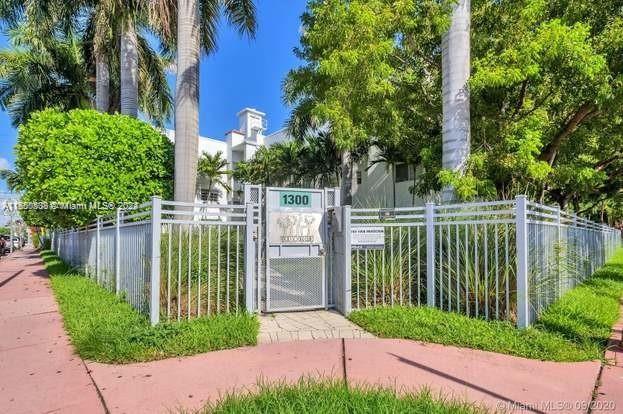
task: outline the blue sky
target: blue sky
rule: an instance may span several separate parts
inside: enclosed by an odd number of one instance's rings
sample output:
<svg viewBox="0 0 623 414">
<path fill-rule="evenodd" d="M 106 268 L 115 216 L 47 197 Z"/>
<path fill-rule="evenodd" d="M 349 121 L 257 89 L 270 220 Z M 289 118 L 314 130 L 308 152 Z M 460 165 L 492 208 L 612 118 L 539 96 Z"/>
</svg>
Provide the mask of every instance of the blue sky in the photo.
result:
<svg viewBox="0 0 623 414">
<path fill-rule="evenodd" d="M 300 22 L 299 18 L 305 8 L 306 0 L 291 0 L 286 2 L 277 0 L 256 0 L 258 15 L 258 31 L 255 40 L 242 38 L 223 23 L 219 32 L 219 49 L 215 54 L 203 58 L 201 63 L 200 118 L 200 134 L 221 140 L 227 131 L 237 127 L 236 112 L 245 107 L 254 107 L 267 113 L 269 132 L 281 128 L 289 113 L 289 109 L 282 104 L 281 93 L 281 83 L 288 71 L 300 64 L 291 51 L 298 45 Z M 0 110 L 0 168 L 6 168 L 7 161 L 10 167 L 14 159 L 13 148 L 16 138 L 16 131 L 12 128 L 7 114 Z M 0 34 L 0 48 L 7 47 L 7 38 Z M 5 182 L 0 182 L 0 191 L 6 190 Z"/>
</svg>

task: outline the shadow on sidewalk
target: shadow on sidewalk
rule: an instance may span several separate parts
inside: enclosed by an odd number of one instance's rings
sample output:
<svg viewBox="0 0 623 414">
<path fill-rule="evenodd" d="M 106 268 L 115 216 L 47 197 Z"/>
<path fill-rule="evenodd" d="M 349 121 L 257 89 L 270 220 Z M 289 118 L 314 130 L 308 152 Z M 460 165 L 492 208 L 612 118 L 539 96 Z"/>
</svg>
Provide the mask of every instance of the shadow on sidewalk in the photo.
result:
<svg viewBox="0 0 623 414">
<path fill-rule="evenodd" d="M 446 373 L 425 365 L 392 353 L 388 353 L 400 362 L 425 371 L 454 382 L 491 396 L 497 399 L 505 401 L 513 406 L 522 407 L 526 405 L 521 402 L 513 400 L 495 392 L 466 381 Z M 544 412 L 530 407 L 529 411 L 540 414 L 545 414 Z"/>
</svg>

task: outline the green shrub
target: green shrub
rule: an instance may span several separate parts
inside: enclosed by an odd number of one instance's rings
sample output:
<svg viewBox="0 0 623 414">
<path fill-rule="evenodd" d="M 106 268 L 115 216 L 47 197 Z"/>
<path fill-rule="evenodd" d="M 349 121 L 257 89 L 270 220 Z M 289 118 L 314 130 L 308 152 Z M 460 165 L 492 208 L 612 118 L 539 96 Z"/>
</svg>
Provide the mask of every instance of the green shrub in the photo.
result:
<svg viewBox="0 0 623 414">
<path fill-rule="evenodd" d="M 98 214 L 111 212 L 109 204 L 144 202 L 153 194 L 169 198 L 172 188 L 173 156 L 173 145 L 167 138 L 147 123 L 127 116 L 103 114 L 92 110 L 74 110 L 67 112 L 49 109 L 33 114 L 27 123 L 20 127 L 16 148 L 16 167 L 20 187 L 24 192 L 22 202 L 45 202 L 36 209 L 29 208 L 21 212 L 28 224 L 49 227 L 66 227 L 82 225 L 92 220 Z M 50 208 L 52 203 L 72 203 L 80 209 Z"/>
</svg>

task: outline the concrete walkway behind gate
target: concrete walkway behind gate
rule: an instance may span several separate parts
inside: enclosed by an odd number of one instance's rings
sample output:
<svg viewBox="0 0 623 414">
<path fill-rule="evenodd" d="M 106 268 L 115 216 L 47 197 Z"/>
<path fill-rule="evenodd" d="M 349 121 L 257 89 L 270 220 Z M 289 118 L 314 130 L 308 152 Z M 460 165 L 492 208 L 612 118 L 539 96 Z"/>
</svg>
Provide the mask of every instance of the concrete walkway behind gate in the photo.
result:
<svg viewBox="0 0 623 414">
<path fill-rule="evenodd" d="M 493 409 L 528 412 L 583 412 L 590 401 L 600 369 L 599 362 L 569 363 L 543 362 L 487 352 L 404 340 L 380 339 L 328 339 L 272 343 L 251 347 L 213 352 L 185 358 L 174 358 L 146 363 L 115 365 L 85 362 L 73 354 L 41 262 L 33 251 L 17 253 L 0 261 L 0 413 L 82 412 L 143 413 L 169 412 L 178 408 L 197 409 L 227 393 L 255 389 L 259 382 L 295 382 L 303 377 L 330 378 L 347 381 L 350 385 L 375 384 L 398 388 L 403 391 L 414 391 L 426 385 L 435 393 L 483 404 Z M 623 394 L 622 372 L 612 370 L 598 398 L 609 400 Z"/>
<path fill-rule="evenodd" d="M 292 312 L 268 314 L 263 314 L 259 316 L 260 324 L 260 330 L 258 339 L 258 343 L 262 344 L 303 340 L 312 340 L 340 338 L 348 339 L 361 338 L 374 338 L 374 336 L 351 322 L 342 315 L 336 311 L 318 310 L 316 311 L 296 312 Z"/>
</svg>

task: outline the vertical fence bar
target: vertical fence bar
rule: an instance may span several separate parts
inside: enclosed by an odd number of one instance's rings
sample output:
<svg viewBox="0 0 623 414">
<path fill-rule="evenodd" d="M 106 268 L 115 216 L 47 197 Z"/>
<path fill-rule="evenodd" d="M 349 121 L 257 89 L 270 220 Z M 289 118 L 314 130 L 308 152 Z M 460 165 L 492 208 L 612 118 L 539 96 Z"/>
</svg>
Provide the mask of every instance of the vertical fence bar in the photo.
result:
<svg viewBox="0 0 623 414">
<path fill-rule="evenodd" d="M 529 297 L 528 274 L 528 234 L 527 211 L 527 199 L 525 195 L 516 196 L 516 225 L 517 277 L 517 324 L 519 328 L 526 328 L 530 323 L 530 310 Z"/>
<path fill-rule="evenodd" d="M 100 284 L 100 262 L 101 246 L 100 231 L 101 223 L 101 219 L 98 215 L 96 222 L 96 247 L 95 252 L 96 250 L 95 267 L 95 274 L 97 283 Z"/>
<path fill-rule="evenodd" d="M 435 206 L 434 203 L 426 203 L 425 211 L 426 227 L 426 240 L 427 262 L 427 305 L 433 307 L 435 306 L 435 240 L 434 217 L 434 210 Z"/>
<path fill-rule="evenodd" d="M 253 235 L 254 231 L 253 226 L 253 220 L 254 212 L 253 207 L 249 204 L 246 205 L 245 230 L 245 307 L 248 312 L 253 312 L 259 309 L 259 302 L 256 310 L 253 305 L 254 294 L 253 289 L 255 273 L 254 271 L 255 253 L 255 244 Z"/>
<path fill-rule="evenodd" d="M 121 211 L 118 207 L 116 210 L 115 233 L 115 251 L 114 255 L 115 259 L 115 290 L 116 294 L 119 294 L 121 289 L 121 267 L 120 263 L 121 253 L 120 228 Z"/>
<path fill-rule="evenodd" d="M 352 310 L 352 302 L 351 298 L 352 292 L 352 272 L 351 268 L 352 264 L 351 249 L 351 206 L 344 206 L 342 209 L 342 224 L 343 260 L 344 264 L 343 271 L 343 290 L 342 288 L 343 295 L 342 299 L 343 307 L 343 315 L 348 316 Z"/>
<path fill-rule="evenodd" d="M 156 325 L 159 321 L 160 315 L 160 311 L 159 307 L 160 303 L 160 253 L 161 245 L 160 241 L 161 237 L 161 201 L 160 197 L 152 196 L 151 215 L 151 243 L 150 250 L 151 258 L 150 262 L 151 266 L 150 271 L 150 321 L 152 325 Z"/>
<path fill-rule="evenodd" d="M 557 245 L 555 251 L 555 256 L 557 273 L 558 287 L 558 293 L 557 297 L 560 298 L 564 291 L 564 284 L 563 273 L 561 268 L 562 262 L 562 256 L 563 252 L 562 247 L 562 234 L 561 215 L 561 211 L 559 207 L 556 210 L 556 216 L 557 238 Z"/>
</svg>

